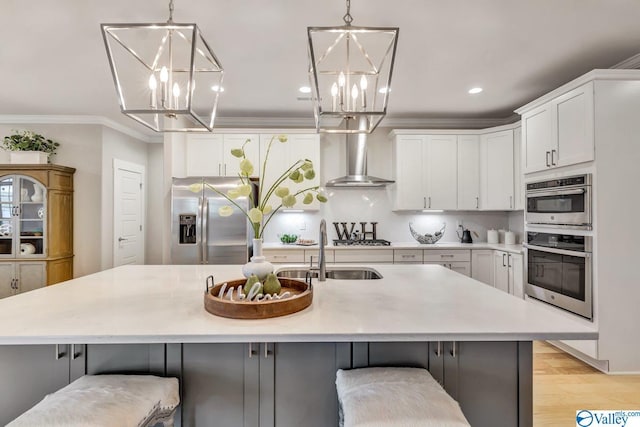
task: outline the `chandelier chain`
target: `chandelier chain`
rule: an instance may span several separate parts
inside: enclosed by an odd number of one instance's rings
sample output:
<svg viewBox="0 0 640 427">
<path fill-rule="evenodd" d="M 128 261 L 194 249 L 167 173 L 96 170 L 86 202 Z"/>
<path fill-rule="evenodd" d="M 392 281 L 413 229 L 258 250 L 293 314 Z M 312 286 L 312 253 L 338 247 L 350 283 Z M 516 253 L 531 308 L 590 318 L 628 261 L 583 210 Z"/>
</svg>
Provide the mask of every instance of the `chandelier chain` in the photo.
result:
<svg viewBox="0 0 640 427">
<path fill-rule="evenodd" d="M 350 0 L 346 0 L 347 11 L 345 15 L 344 14 L 343 19 L 346 24 L 347 25 L 351 25 L 353 18 L 351 14 L 350 13 Z"/>
<path fill-rule="evenodd" d="M 167 22 L 171 23 L 172 21 L 173 23 L 173 18 L 174 2 L 175 1 L 171 0 L 169 2 L 169 18 Z"/>
</svg>

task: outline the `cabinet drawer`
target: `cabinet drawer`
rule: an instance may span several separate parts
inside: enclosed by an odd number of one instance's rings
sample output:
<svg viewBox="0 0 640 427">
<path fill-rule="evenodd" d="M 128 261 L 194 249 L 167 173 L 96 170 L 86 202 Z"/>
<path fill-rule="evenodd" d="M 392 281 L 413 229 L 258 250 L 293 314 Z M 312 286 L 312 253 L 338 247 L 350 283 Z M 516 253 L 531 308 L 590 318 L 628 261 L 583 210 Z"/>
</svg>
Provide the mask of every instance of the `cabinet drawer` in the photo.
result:
<svg viewBox="0 0 640 427">
<path fill-rule="evenodd" d="M 304 250 L 263 250 L 263 253 L 266 258 L 266 260 L 272 263 L 304 263 Z"/>
<path fill-rule="evenodd" d="M 335 262 L 366 262 L 393 263 L 393 249 L 347 249 L 343 250 L 335 250 Z"/>
<path fill-rule="evenodd" d="M 313 263 L 316 264 L 319 258 L 319 249 L 306 249 L 304 252 L 304 263 L 311 263 L 311 257 L 313 257 Z M 325 248 L 325 255 L 327 263 L 331 263 L 335 262 L 334 254 L 335 250 L 329 250 Z"/>
<path fill-rule="evenodd" d="M 394 252 L 394 263 L 423 263 L 423 251 L 418 249 L 395 249 Z"/>
<path fill-rule="evenodd" d="M 430 262 L 453 262 L 457 261 L 468 262 L 471 260 L 471 255 L 470 250 L 433 250 L 429 249 L 424 251 L 423 259 L 425 263 Z"/>
</svg>

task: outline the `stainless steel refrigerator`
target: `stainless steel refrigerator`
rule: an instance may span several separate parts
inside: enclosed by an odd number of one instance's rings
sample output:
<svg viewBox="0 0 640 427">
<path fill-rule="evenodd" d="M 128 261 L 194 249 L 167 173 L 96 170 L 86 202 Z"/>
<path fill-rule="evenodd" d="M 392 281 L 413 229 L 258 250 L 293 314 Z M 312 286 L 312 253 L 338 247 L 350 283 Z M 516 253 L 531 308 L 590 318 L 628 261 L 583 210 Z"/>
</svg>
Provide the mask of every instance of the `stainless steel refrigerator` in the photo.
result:
<svg viewBox="0 0 640 427">
<path fill-rule="evenodd" d="M 239 178 L 214 177 L 195 177 L 191 178 L 174 178 L 171 193 L 172 199 L 171 208 L 172 212 L 171 231 L 171 264 L 244 264 L 250 258 L 252 229 L 245 215 L 236 207 L 206 185 L 202 185 L 202 190 L 195 194 L 191 189 L 193 184 L 209 184 L 224 193 L 240 184 Z M 218 214 L 218 209 L 225 205 L 233 205 L 233 215 L 223 217 Z M 246 209 L 250 202 L 246 196 L 233 200 L 239 205 Z"/>
</svg>

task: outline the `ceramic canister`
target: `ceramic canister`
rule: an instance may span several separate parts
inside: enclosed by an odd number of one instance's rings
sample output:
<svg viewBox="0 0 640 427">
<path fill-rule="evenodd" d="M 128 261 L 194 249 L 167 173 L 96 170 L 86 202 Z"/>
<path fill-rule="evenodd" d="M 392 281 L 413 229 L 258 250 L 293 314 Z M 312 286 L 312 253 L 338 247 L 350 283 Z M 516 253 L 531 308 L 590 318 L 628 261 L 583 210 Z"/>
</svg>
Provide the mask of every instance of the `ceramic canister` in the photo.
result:
<svg viewBox="0 0 640 427">
<path fill-rule="evenodd" d="M 506 231 L 505 234 L 504 243 L 508 245 L 514 245 L 516 242 L 516 238 L 515 233 L 511 231 Z"/>
<path fill-rule="evenodd" d="M 499 242 L 499 238 L 498 231 L 493 229 L 491 229 L 487 231 L 487 242 L 491 244 L 496 244 Z"/>
</svg>

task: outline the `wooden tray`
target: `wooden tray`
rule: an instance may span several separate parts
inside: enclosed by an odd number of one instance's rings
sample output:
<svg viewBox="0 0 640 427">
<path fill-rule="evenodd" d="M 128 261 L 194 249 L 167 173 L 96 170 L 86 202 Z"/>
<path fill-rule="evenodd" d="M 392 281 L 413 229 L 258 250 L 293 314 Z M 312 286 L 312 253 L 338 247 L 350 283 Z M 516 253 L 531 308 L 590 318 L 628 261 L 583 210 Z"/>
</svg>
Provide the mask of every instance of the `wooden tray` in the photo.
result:
<svg viewBox="0 0 640 427">
<path fill-rule="evenodd" d="M 246 279 L 239 279 L 216 284 L 205 292 L 204 299 L 205 310 L 212 314 L 228 318 L 243 319 L 264 319 L 287 315 L 300 311 L 307 307 L 311 304 L 313 296 L 313 289 L 311 285 L 299 280 L 284 278 L 279 278 L 282 288 L 281 293 L 288 291 L 293 295 L 291 297 L 281 300 L 255 301 L 248 302 L 240 301 L 232 301 L 228 299 L 223 299 L 218 297 L 219 292 L 224 283 L 227 283 L 227 289 L 233 287 L 244 286 Z"/>
</svg>

